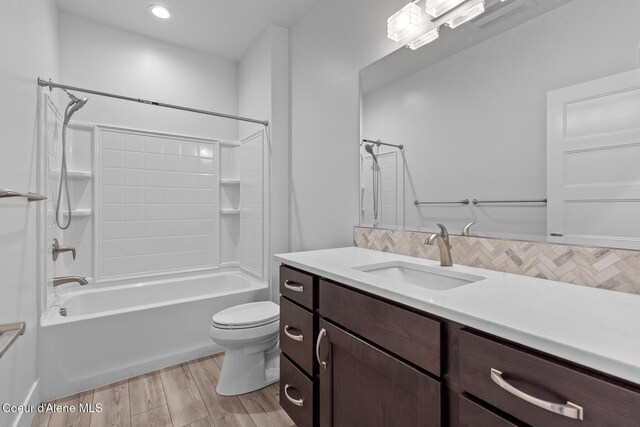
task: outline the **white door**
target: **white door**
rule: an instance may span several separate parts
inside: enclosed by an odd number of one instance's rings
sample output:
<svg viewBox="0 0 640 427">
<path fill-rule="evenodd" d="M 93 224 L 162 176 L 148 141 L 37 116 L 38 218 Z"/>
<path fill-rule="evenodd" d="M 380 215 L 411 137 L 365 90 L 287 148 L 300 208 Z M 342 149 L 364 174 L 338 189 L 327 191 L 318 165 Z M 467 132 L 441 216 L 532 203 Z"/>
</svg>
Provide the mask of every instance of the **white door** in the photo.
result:
<svg viewBox="0 0 640 427">
<path fill-rule="evenodd" d="M 549 92 L 547 100 L 547 182 L 548 202 L 547 229 L 550 236 L 563 236 L 562 241 L 591 245 L 640 248 L 640 69 L 623 73 Z"/>
</svg>

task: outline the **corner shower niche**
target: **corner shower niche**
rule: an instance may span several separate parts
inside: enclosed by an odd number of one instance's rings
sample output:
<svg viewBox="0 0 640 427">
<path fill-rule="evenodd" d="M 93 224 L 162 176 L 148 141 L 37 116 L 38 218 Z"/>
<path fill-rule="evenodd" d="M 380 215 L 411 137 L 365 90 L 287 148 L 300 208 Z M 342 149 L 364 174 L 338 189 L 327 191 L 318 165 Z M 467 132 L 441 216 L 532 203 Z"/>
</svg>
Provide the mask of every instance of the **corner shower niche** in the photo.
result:
<svg viewBox="0 0 640 427">
<path fill-rule="evenodd" d="M 220 151 L 221 166 L 220 193 L 220 228 L 221 234 L 220 238 L 221 244 L 221 267 L 234 267 L 239 265 L 238 261 L 238 250 L 240 238 L 240 189 L 241 185 L 239 159 L 238 153 L 239 143 L 238 146 L 221 146 Z"/>
<path fill-rule="evenodd" d="M 233 269 L 247 273 L 262 281 L 267 280 L 265 245 L 266 189 L 264 185 L 268 170 L 265 153 L 264 132 L 260 131 L 242 141 L 225 141 L 96 124 L 72 122 L 67 130 L 69 181 L 72 209 L 72 222 L 68 230 L 60 230 L 55 224 L 55 211 L 60 165 L 60 119 L 51 103 L 45 142 L 46 193 L 49 197 L 44 243 L 48 249 L 46 255 L 47 290 L 43 308 L 49 307 L 56 296 L 51 283 L 54 276 L 86 276 L 94 285 L 106 286 L 211 272 L 221 269 Z M 61 254 L 56 262 L 52 262 L 50 244 L 55 237 L 61 245 L 76 247 L 77 259 L 73 260 L 70 254 Z"/>
</svg>

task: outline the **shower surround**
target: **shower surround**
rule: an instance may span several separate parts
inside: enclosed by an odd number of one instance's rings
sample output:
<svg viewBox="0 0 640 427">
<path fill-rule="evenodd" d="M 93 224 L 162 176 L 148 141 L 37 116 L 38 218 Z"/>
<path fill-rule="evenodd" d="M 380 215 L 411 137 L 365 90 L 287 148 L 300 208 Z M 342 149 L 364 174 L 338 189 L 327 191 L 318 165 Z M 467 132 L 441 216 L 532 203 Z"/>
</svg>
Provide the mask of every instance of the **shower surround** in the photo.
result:
<svg viewBox="0 0 640 427">
<path fill-rule="evenodd" d="M 61 114 L 44 90 L 41 152 L 41 185 L 50 199 L 41 213 L 40 243 L 45 250 L 41 253 L 40 346 L 49 349 L 49 356 L 41 360 L 43 397 L 51 399 L 219 351 L 206 333 L 213 313 L 234 305 L 269 298 L 268 232 L 265 219 L 269 201 L 266 129 L 255 133 L 241 141 L 226 141 L 74 121 L 68 127 L 69 179 L 73 219 L 68 231 L 55 226 L 55 190 L 59 184 Z M 56 237 L 62 245 L 76 247 L 77 260 L 63 253 L 54 263 L 51 256 L 51 241 Z M 53 288 L 53 277 L 86 276 L 91 283 L 83 288 L 73 284 Z"/>
</svg>

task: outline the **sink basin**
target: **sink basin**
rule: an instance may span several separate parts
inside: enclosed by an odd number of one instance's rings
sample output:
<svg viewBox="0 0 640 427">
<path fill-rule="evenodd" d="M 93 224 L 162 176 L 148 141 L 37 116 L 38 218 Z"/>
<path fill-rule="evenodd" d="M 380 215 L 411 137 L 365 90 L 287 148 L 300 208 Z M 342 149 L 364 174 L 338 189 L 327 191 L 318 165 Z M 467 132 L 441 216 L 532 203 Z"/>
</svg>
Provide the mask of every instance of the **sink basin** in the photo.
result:
<svg viewBox="0 0 640 427">
<path fill-rule="evenodd" d="M 449 271 L 441 267 L 430 267 L 419 264 L 401 261 L 386 262 L 354 267 L 353 268 L 370 274 L 389 279 L 390 284 L 394 282 L 399 282 L 433 290 L 443 291 L 459 287 L 485 279 L 484 277 L 457 272 Z"/>
</svg>

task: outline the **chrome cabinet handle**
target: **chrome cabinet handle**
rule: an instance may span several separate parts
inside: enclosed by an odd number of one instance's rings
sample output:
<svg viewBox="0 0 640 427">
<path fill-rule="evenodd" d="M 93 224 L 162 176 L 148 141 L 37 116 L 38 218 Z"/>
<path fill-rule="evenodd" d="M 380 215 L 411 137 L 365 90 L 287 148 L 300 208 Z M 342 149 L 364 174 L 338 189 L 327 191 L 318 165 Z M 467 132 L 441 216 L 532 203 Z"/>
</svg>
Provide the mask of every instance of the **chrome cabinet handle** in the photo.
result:
<svg viewBox="0 0 640 427">
<path fill-rule="evenodd" d="M 287 279 L 284 283 L 285 288 L 297 292 L 302 292 L 304 291 L 304 287 L 301 285 L 294 282 L 292 282 Z"/>
<path fill-rule="evenodd" d="M 321 360 L 319 352 L 320 347 L 321 343 L 323 337 L 326 336 L 326 331 L 323 327 L 319 332 L 316 344 L 316 357 L 319 364 L 326 370 L 327 368 L 327 362 Z"/>
<path fill-rule="evenodd" d="M 297 406 L 302 407 L 304 404 L 304 399 L 293 399 L 288 393 L 288 391 L 291 387 L 291 389 L 295 389 L 295 387 L 293 387 L 288 384 L 286 384 L 284 390 L 285 395 L 288 400 L 293 404 Z"/>
<path fill-rule="evenodd" d="M 304 338 L 302 334 L 294 335 L 296 334 L 291 334 L 289 331 L 289 329 L 293 329 L 294 328 L 290 328 L 289 325 L 285 325 L 284 330 L 285 335 L 290 338 L 296 341 L 302 342 Z"/>
<path fill-rule="evenodd" d="M 571 402 L 567 402 L 566 404 L 560 404 L 546 401 L 532 396 L 516 388 L 507 382 L 502 376 L 502 372 L 492 368 L 491 371 L 491 379 L 499 386 L 506 391 L 523 400 L 534 405 L 546 410 L 572 419 L 583 420 L 583 408 Z"/>
</svg>

